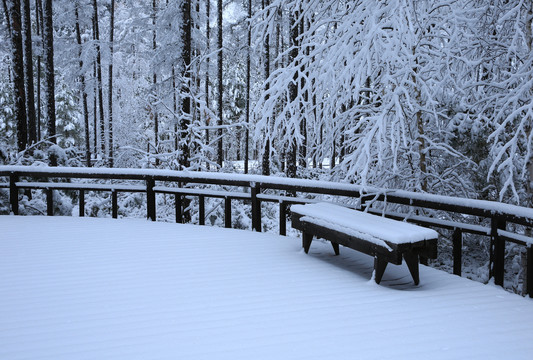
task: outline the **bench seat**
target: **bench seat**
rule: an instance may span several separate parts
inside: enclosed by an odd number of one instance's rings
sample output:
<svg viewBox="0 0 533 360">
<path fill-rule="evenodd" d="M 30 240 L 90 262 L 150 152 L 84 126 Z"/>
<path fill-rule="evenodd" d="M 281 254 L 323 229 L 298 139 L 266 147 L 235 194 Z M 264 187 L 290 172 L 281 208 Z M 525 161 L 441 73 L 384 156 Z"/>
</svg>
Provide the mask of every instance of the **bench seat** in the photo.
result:
<svg viewBox="0 0 533 360">
<path fill-rule="evenodd" d="M 331 241 L 335 254 L 339 255 L 339 244 L 375 257 L 373 278 L 379 284 L 388 263 L 399 265 L 405 260 L 415 283 L 419 283 L 418 267 L 419 257 L 430 258 L 436 258 L 437 252 L 437 241 L 438 235 L 436 231 L 401 221 L 394 220 L 332 204 L 324 203 L 296 205 L 291 207 L 293 228 L 301 230 L 303 239 L 303 248 L 307 254 L 314 236 Z"/>
</svg>

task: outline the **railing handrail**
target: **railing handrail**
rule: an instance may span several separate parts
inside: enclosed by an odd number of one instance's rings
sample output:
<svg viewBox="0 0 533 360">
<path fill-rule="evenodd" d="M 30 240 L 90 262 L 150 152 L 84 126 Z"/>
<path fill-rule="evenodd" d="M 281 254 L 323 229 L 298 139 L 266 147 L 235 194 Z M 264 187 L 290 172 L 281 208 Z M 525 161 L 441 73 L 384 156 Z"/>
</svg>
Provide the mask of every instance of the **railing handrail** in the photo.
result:
<svg viewBox="0 0 533 360">
<path fill-rule="evenodd" d="M 0 176 L 9 176 L 14 173 L 20 176 L 35 176 L 98 179 L 144 180 L 151 178 L 156 181 L 169 181 L 189 183 L 238 186 L 250 187 L 257 183 L 262 189 L 273 189 L 334 195 L 339 196 L 362 197 L 368 200 L 374 199 L 391 203 L 435 209 L 464 214 L 487 217 L 500 216 L 503 220 L 533 227 L 533 209 L 494 201 L 473 199 L 423 193 L 394 189 L 388 189 L 337 182 L 305 179 L 297 179 L 259 175 L 205 172 L 195 172 L 155 169 L 103 168 L 49 167 L 23 166 L 0 166 Z"/>
</svg>

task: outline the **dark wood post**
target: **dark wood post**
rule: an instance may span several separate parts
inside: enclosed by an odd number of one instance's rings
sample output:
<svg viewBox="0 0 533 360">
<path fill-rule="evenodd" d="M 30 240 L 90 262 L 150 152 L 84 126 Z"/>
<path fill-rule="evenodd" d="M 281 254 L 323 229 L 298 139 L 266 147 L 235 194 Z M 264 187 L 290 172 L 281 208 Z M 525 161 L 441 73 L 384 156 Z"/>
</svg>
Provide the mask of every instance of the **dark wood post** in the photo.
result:
<svg viewBox="0 0 533 360">
<path fill-rule="evenodd" d="M 279 213 L 279 231 L 280 235 L 285 236 L 286 234 L 286 213 L 287 207 L 286 203 L 282 200 L 280 200 L 279 205 L 280 208 Z"/>
<path fill-rule="evenodd" d="M 16 185 L 16 182 L 18 182 L 19 178 L 17 174 L 15 173 L 11 173 L 10 176 L 10 198 L 11 210 L 14 215 L 18 215 L 19 213 L 18 189 Z"/>
<path fill-rule="evenodd" d="M 112 218 L 116 219 L 118 216 L 118 199 L 117 197 L 118 193 L 114 188 L 111 193 L 112 197 Z"/>
<path fill-rule="evenodd" d="M 183 223 L 182 208 L 182 196 L 179 194 L 175 194 L 175 218 L 176 223 Z"/>
<path fill-rule="evenodd" d="M 52 216 L 54 215 L 53 198 L 53 189 L 49 188 L 48 188 L 44 191 L 46 191 L 47 211 L 47 216 Z"/>
<path fill-rule="evenodd" d="M 225 227 L 227 228 L 231 228 L 232 226 L 231 207 L 231 197 L 225 197 Z"/>
<path fill-rule="evenodd" d="M 80 189 L 79 192 L 79 217 L 84 217 L 85 213 L 85 191 L 82 189 Z"/>
<path fill-rule="evenodd" d="M 462 229 L 455 228 L 452 236 L 453 248 L 453 274 L 461 276 L 462 272 Z"/>
<path fill-rule="evenodd" d="M 498 235 L 498 230 L 506 230 L 506 221 L 498 217 L 493 217 L 491 220 L 491 246 L 493 250 L 493 258 L 492 275 L 494 279 L 495 284 L 498 285 L 503 286 L 504 282 L 504 270 L 505 248 L 505 240 Z"/>
<path fill-rule="evenodd" d="M 153 221 L 156 221 L 156 200 L 155 193 L 153 189 L 155 185 L 155 181 L 152 177 L 148 177 L 146 181 L 147 189 L 147 219 L 149 219 Z"/>
<path fill-rule="evenodd" d="M 533 245 L 530 244 L 526 249 L 527 249 L 527 269 L 526 278 L 527 294 L 528 292 L 530 298 L 533 298 Z"/>
<path fill-rule="evenodd" d="M 258 232 L 261 232 L 261 204 L 260 199 L 256 198 L 259 193 L 260 195 L 261 189 L 259 185 L 253 185 L 252 183 L 251 188 L 252 216 L 252 229 Z"/>
<path fill-rule="evenodd" d="M 199 225 L 205 225 L 205 196 L 203 195 L 199 195 Z"/>
</svg>

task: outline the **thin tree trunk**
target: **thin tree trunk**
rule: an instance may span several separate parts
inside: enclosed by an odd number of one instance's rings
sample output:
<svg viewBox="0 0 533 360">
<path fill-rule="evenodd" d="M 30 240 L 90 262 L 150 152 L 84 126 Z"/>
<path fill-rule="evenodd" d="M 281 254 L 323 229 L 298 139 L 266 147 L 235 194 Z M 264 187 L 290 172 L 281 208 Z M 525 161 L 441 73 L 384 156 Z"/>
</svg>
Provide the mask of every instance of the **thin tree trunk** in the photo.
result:
<svg viewBox="0 0 533 360">
<path fill-rule="evenodd" d="M 191 8 L 191 4 L 190 0 L 186 0 L 182 2 L 182 26 L 183 42 L 182 59 L 184 64 L 183 83 L 183 93 L 187 94 L 182 101 L 182 117 L 180 123 L 180 138 L 179 151 L 180 149 L 179 163 L 182 170 L 190 166 L 189 157 L 189 148 L 187 140 L 191 116 L 191 63 L 191 43 L 192 29 Z"/>
<path fill-rule="evenodd" d="M 290 44 L 291 50 L 289 54 L 289 63 L 294 62 L 298 55 L 298 47 L 299 25 L 296 21 L 299 15 L 298 11 L 290 13 Z M 297 156 L 298 150 L 296 139 L 291 139 L 287 156 L 287 163 L 286 172 L 288 177 L 295 178 L 297 173 Z M 299 75 L 295 73 L 293 80 L 289 85 L 289 101 L 293 102 L 296 100 L 298 93 L 298 88 L 296 83 Z"/>
<path fill-rule="evenodd" d="M 43 8 L 44 21 L 43 34 L 44 55 L 45 83 L 46 114 L 48 134 L 47 134 L 51 142 L 56 143 L 56 125 L 55 102 L 55 88 L 53 40 L 53 23 L 52 0 L 45 0 Z M 57 157 L 53 152 L 49 158 L 51 166 L 57 166 Z"/>
<path fill-rule="evenodd" d="M 526 165 L 528 171 L 527 173 L 526 188 L 528 196 L 525 205 L 529 207 L 533 207 L 533 155 L 531 155 L 527 161 Z M 533 50 L 533 28 L 532 30 L 533 22 L 533 2 L 531 2 L 527 14 L 527 19 L 525 28 L 526 39 L 526 43 L 528 47 L 528 51 L 531 53 Z M 531 125 L 527 132 L 527 138 L 529 138 L 532 130 Z M 531 234 L 532 230 L 531 228 L 527 228 L 526 232 L 527 236 Z M 526 279 L 529 281 L 533 281 L 533 279 Z"/>
<path fill-rule="evenodd" d="M 103 103 L 102 76 L 101 57 L 101 53 L 99 31 L 98 9 L 97 4 L 97 0 L 93 0 L 93 22 L 94 36 L 96 48 L 96 57 L 97 79 L 98 101 L 99 112 L 100 146 L 99 150 L 102 154 L 102 158 L 105 159 L 106 152 L 105 149 L 105 127 L 104 112 Z"/>
<path fill-rule="evenodd" d="M 427 167 L 425 136 L 424 133 L 425 132 L 422 114 L 422 111 L 419 109 L 416 113 L 416 121 L 418 132 L 418 136 L 417 140 L 418 144 L 419 160 L 419 169 L 421 178 L 420 180 L 421 190 L 426 193 L 428 189 L 427 175 Z M 417 100 L 419 106 L 422 106 L 422 102 L 421 93 L 419 88 L 417 84 L 417 76 L 418 68 L 413 69 L 412 79 L 415 89 L 415 96 Z M 416 59 L 415 62 L 418 67 L 418 62 Z M 415 52 L 413 48 L 413 56 Z"/>
<path fill-rule="evenodd" d="M 9 2 L 9 15 L 11 23 L 12 62 L 13 70 L 13 84 L 15 107 L 14 116 L 17 121 L 17 148 L 19 152 L 25 151 L 27 144 L 27 119 L 24 80 L 24 70 L 23 47 L 22 31 L 21 26 L 21 7 L 20 0 L 13 0 Z"/>
<path fill-rule="evenodd" d="M 300 165 L 307 169 L 307 121 L 305 117 L 301 121 L 300 126 L 300 130 L 303 137 L 303 141 L 301 145 L 299 151 Z M 303 90 L 305 87 L 305 78 L 307 77 L 301 76 L 300 87 L 303 92 L 303 103 L 299 103 L 302 115 L 304 112 L 304 106 L 307 106 L 308 101 L 309 97 L 309 93 L 307 90 Z M 299 32 L 300 35 L 304 33 L 305 29 L 305 20 L 303 16 L 300 20 L 299 27 L 300 31 Z M 305 74 L 306 70 L 303 62 L 300 68 L 301 74 Z M 305 50 L 302 49 L 303 53 L 307 56 L 309 55 L 309 49 L 307 46 Z"/>
<path fill-rule="evenodd" d="M 37 99 L 37 113 L 36 117 L 37 133 L 37 141 L 41 141 L 41 55 L 39 55 L 43 52 L 39 52 L 39 54 L 37 57 L 37 83 L 36 81 L 37 93 L 36 95 Z M 42 28 L 43 24 L 42 17 L 43 19 L 42 9 L 42 5 L 41 0 L 36 0 L 36 10 L 35 14 L 36 20 L 36 33 L 39 38 L 42 33 Z"/>
<path fill-rule="evenodd" d="M 217 21 L 218 32 L 217 37 L 217 42 L 218 74 L 218 97 L 217 101 L 218 105 L 218 114 L 217 125 L 221 127 L 218 129 L 218 152 L 217 163 L 221 168 L 223 164 L 223 129 L 221 128 L 223 121 L 223 38 L 222 34 L 223 22 L 223 17 L 222 0 L 218 0 L 217 3 L 217 14 L 218 12 Z"/>
<path fill-rule="evenodd" d="M 113 135 L 113 65 L 114 43 L 114 18 L 115 0 L 111 0 L 110 17 L 110 59 L 108 71 L 108 166 L 112 168 L 114 166 Z"/>
<path fill-rule="evenodd" d="M 210 69 L 210 1 L 205 1 L 206 7 L 206 52 L 208 55 L 206 58 L 206 71 L 205 90 L 206 106 L 209 111 L 210 103 L 209 91 L 210 85 L 210 73 L 209 75 Z M 210 142 L 210 132 L 208 128 L 205 130 L 206 142 L 208 145 Z M 205 121 L 207 128 L 210 124 L 210 117 L 207 113 Z M 208 169 L 210 166 L 208 162 Z"/>
<path fill-rule="evenodd" d="M 248 20 L 247 43 L 246 73 L 246 121 L 245 142 L 245 146 L 244 173 L 248 175 L 249 169 L 249 132 L 250 116 L 250 112 L 251 72 L 251 30 L 252 4 L 252 0 L 248 0 Z"/>
<path fill-rule="evenodd" d="M 32 36 L 30 10 L 30 0 L 22 0 L 23 17 L 22 28 L 23 32 L 24 62 L 24 67 L 26 98 L 27 121 L 28 127 L 28 144 L 31 145 L 37 142 L 35 111 L 34 81 L 33 74 L 33 65 Z"/>
<path fill-rule="evenodd" d="M 93 101 L 93 136 L 94 150 L 93 152 L 96 156 L 98 153 L 98 101 L 98 97 L 97 74 L 97 66 L 95 61 L 93 65 L 93 88 L 94 92 Z M 95 40 L 94 35 L 93 36 L 93 40 Z"/>
<path fill-rule="evenodd" d="M 157 106 L 153 103 L 151 110 L 153 115 L 154 123 L 154 144 L 156 155 L 155 163 L 157 167 L 159 164 L 159 159 L 157 155 L 159 152 L 159 122 Z M 157 1 L 153 0 L 152 3 L 152 48 L 154 55 L 157 49 L 157 38 L 156 23 Z M 157 98 L 157 74 L 154 68 L 153 77 L 153 86 L 154 94 Z M 157 99 L 154 99 L 154 103 L 158 102 Z"/>
<path fill-rule="evenodd" d="M 264 145 L 262 163 L 262 174 L 267 176 L 270 175 L 270 122 L 268 119 L 267 125 L 267 129 L 265 133 Z M 268 33 L 264 36 L 264 65 L 265 87 L 265 92 L 267 93 L 270 87 L 269 81 L 268 80 L 270 76 L 270 37 Z M 264 11 L 269 5 L 269 0 L 263 0 L 262 6 Z M 269 12 L 265 15 L 269 18 Z M 268 94 L 266 98 L 268 101 Z"/>
<path fill-rule="evenodd" d="M 178 131 L 178 124 L 176 115 L 177 113 L 177 97 L 176 80 L 175 67 L 176 66 L 172 65 L 172 78 L 173 100 L 173 111 L 174 133 L 174 151 L 178 151 L 179 136 Z"/>
<path fill-rule="evenodd" d="M 83 111 L 84 124 L 85 136 L 85 148 L 86 166 L 89 167 L 91 166 L 90 136 L 89 123 L 86 86 L 85 76 L 83 73 L 82 46 L 81 34 L 79 22 L 79 3 L 80 2 L 76 1 L 75 6 L 75 18 L 76 22 L 75 26 L 76 30 L 76 37 L 79 49 L 78 56 L 79 54 L 79 63 L 80 77 L 81 89 L 80 89 L 82 101 Z"/>
</svg>

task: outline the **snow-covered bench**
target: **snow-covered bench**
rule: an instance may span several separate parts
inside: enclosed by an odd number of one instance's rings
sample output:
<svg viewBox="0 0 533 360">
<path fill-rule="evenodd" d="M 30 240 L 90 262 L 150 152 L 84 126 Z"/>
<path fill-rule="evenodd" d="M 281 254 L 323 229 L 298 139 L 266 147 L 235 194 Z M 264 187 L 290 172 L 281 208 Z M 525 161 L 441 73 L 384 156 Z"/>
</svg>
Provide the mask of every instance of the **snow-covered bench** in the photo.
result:
<svg viewBox="0 0 533 360">
<path fill-rule="evenodd" d="M 304 249 L 307 254 L 314 236 L 331 241 L 335 254 L 339 255 L 339 244 L 364 253 L 374 257 L 374 280 L 379 284 L 388 263 L 399 265 L 405 260 L 415 284 L 419 284 L 419 256 L 430 258 L 436 258 L 437 252 L 437 231 L 415 225 L 374 215 L 340 206 L 326 203 L 295 205 L 291 206 L 292 218 L 292 227 L 302 231 Z"/>
</svg>

